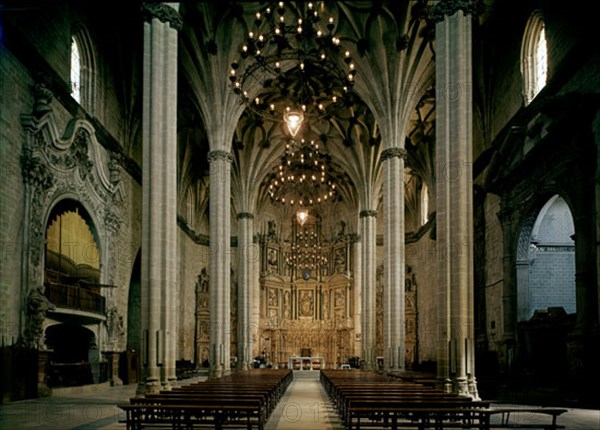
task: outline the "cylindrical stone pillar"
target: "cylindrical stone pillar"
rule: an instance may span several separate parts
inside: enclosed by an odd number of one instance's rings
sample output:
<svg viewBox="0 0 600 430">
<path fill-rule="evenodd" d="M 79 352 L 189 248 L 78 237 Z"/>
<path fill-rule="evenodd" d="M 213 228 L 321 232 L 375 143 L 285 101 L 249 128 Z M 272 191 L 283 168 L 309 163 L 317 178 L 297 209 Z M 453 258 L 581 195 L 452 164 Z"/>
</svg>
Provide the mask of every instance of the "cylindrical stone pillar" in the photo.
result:
<svg viewBox="0 0 600 430">
<path fill-rule="evenodd" d="M 253 275 L 254 273 L 254 261 L 257 255 L 253 241 L 254 217 L 252 213 L 245 212 L 241 212 L 237 214 L 238 224 L 238 367 L 242 370 L 246 370 L 251 368 L 253 353 L 253 347 L 252 334 L 253 328 L 252 324 L 253 304 L 253 288 L 258 286 L 254 283 Z"/>
<path fill-rule="evenodd" d="M 360 212 L 359 227 L 359 232 L 362 242 L 362 300 L 363 322 L 362 327 L 363 349 L 363 358 L 365 361 L 365 368 L 368 370 L 375 370 L 377 366 L 376 357 L 376 218 L 377 212 L 374 210 L 364 210 Z"/>
<path fill-rule="evenodd" d="M 230 328 L 231 324 L 230 315 L 230 269 L 231 262 L 230 249 L 230 178 L 232 157 L 228 151 L 214 150 L 207 155 L 210 165 L 209 210 L 210 236 L 210 278 L 211 282 L 210 299 L 210 376 L 217 378 L 229 373 L 230 367 Z"/>
<path fill-rule="evenodd" d="M 177 226 L 176 222 L 177 170 L 176 109 L 177 101 L 177 32 L 183 24 L 178 12 L 178 3 L 146 3 L 141 7 L 146 20 L 144 27 L 143 116 L 142 244 L 142 362 L 144 376 L 137 393 L 151 393 L 170 387 L 175 380 L 175 355 L 176 335 L 175 312 L 177 296 L 176 270 L 177 258 Z"/>
<path fill-rule="evenodd" d="M 474 361 L 473 242 L 472 135 L 472 67 L 471 16 L 475 11 L 475 1 L 440 0 L 434 8 L 432 17 L 436 25 L 436 143 L 437 236 L 440 261 L 440 338 L 440 346 L 438 361 L 438 374 L 444 381 L 451 379 L 454 392 L 478 397 L 474 374 Z"/>
<path fill-rule="evenodd" d="M 404 279 L 405 272 L 404 219 L 404 159 L 406 155 L 406 149 L 396 147 L 384 150 L 381 156 L 384 180 L 383 185 L 384 231 L 384 364 L 387 370 L 396 371 L 404 370 L 405 364 L 405 302 Z"/>
</svg>

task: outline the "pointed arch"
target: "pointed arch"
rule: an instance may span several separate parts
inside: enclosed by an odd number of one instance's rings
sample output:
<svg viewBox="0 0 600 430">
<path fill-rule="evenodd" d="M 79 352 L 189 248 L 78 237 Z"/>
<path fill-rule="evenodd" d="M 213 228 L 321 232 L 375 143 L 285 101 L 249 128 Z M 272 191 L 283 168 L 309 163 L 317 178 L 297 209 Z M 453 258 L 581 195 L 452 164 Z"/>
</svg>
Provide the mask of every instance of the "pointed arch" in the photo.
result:
<svg viewBox="0 0 600 430">
<path fill-rule="evenodd" d="M 521 50 L 521 70 L 523 81 L 523 93 L 526 105 L 532 102 L 546 84 L 548 75 L 548 55 L 546 41 L 546 36 L 544 18 L 541 11 L 537 10 L 532 13 L 527 23 L 524 34 Z"/>
<path fill-rule="evenodd" d="M 90 35 L 86 28 L 80 22 L 73 26 L 71 38 L 71 55 L 70 78 L 71 96 L 85 109 L 92 114 L 95 110 L 96 96 L 97 89 L 96 84 L 97 67 L 95 51 Z"/>
</svg>

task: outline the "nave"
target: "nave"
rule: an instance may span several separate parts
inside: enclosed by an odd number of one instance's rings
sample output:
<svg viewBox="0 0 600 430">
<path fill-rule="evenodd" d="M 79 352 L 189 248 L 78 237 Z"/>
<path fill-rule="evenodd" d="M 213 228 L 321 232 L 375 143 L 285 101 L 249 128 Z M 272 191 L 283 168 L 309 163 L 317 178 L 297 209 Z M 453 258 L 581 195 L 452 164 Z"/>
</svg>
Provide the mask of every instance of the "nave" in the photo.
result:
<svg viewBox="0 0 600 430">
<path fill-rule="evenodd" d="M 26 400 L 0 406 L 0 429 L 85 430 L 126 430 L 126 425 L 122 422 L 126 415 L 116 406 L 127 402 L 135 396 L 136 387 L 131 385 L 111 387 L 107 384 L 60 390 L 52 396 L 43 398 Z M 330 430 L 344 429 L 344 427 L 320 380 L 320 371 L 301 371 L 294 373 L 294 378 L 266 423 L 264 429 L 269 430 L 281 429 Z M 569 430 L 588 430 L 600 427 L 600 410 L 567 408 L 567 412 L 559 416 L 557 423 Z M 548 417 L 535 414 L 519 414 L 512 417 L 517 423 L 525 425 L 539 424 L 548 422 Z M 540 405 L 509 404 L 492 401 L 491 408 L 522 408 L 539 407 Z M 207 377 L 202 376 L 180 381 L 176 384 L 181 387 L 204 382 Z"/>
</svg>

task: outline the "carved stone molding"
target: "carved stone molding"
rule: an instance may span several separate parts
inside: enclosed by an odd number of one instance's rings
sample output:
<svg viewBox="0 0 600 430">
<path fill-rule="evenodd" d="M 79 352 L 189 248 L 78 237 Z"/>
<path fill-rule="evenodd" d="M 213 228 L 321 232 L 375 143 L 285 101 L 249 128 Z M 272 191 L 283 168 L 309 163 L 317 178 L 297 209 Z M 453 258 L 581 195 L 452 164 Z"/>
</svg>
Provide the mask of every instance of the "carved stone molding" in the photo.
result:
<svg viewBox="0 0 600 430">
<path fill-rule="evenodd" d="M 373 210 L 361 210 L 359 214 L 360 218 L 371 217 L 376 217 L 378 213 L 377 211 Z"/>
<path fill-rule="evenodd" d="M 103 278 L 112 282 L 119 263 L 115 260 L 118 230 L 121 226 L 121 210 L 125 192 L 124 186 L 115 176 L 118 160 L 109 153 L 103 153 L 103 147 L 97 139 L 93 124 L 86 120 L 73 118 L 63 130 L 59 128 L 52 107 L 48 104 L 51 94 L 45 90 L 43 85 L 37 85 L 34 89 L 36 104 L 31 113 L 21 115 L 21 122 L 26 135 L 21 156 L 21 174 L 25 189 L 24 228 L 22 247 L 22 280 L 25 291 L 31 285 L 44 285 L 44 264 L 43 257 L 47 218 L 54 204 L 66 198 L 78 200 L 88 211 L 103 242 L 103 255 L 110 259 L 104 262 Z"/>
<path fill-rule="evenodd" d="M 30 154 L 24 154 L 21 158 L 22 174 L 24 183 L 40 191 L 45 191 L 52 187 L 54 183 L 54 177 L 46 165 L 41 162 L 39 158 L 32 156 Z"/>
<path fill-rule="evenodd" d="M 45 295 L 43 286 L 41 286 L 30 289 L 27 299 L 27 307 L 26 311 L 27 319 L 27 324 L 25 332 L 25 339 L 28 346 L 41 350 L 45 350 L 44 331 L 43 324 L 46 317 L 47 311 L 56 309 L 55 307 L 48 299 Z"/>
<path fill-rule="evenodd" d="M 120 229 L 121 223 L 121 219 L 111 208 L 107 206 L 104 212 L 104 224 L 106 229 L 112 233 L 116 233 Z"/>
<path fill-rule="evenodd" d="M 348 236 L 351 243 L 356 243 L 361 241 L 361 238 L 359 234 L 355 233 L 349 233 Z"/>
<path fill-rule="evenodd" d="M 33 91 L 35 100 L 34 105 L 34 115 L 38 116 L 38 117 L 42 116 L 51 110 L 50 103 L 53 98 L 53 94 L 51 90 L 47 88 L 46 84 L 40 83 L 35 84 Z"/>
<path fill-rule="evenodd" d="M 407 156 L 407 152 L 406 149 L 402 148 L 395 147 L 393 148 L 389 148 L 382 151 L 381 156 L 381 160 L 382 162 L 393 158 L 400 158 L 406 160 Z"/>
<path fill-rule="evenodd" d="M 174 9 L 170 6 L 164 3 L 143 3 L 141 8 L 143 17 L 148 22 L 155 18 L 164 23 L 168 23 L 170 27 L 178 31 L 182 29 L 183 25 L 183 21 L 181 15 Z"/>
<path fill-rule="evenodd" d="M 457 11 L 462 10 L 465 15 L 478 15 L 481 11 L 481 6 L 479 1 L 475 0 L 440 0 L 433 8 L 430 15 L 430 19 L 435 23 L 441 22 L 448 16 L 454 15 Z"/>
<path fill-rule="evenodd" d="M 535 223 L 537 219 L 537 213 L 531 212 L 527 217 L 521 227 L 517 249 L 517 254 L 516 259 L 523 262 L 527 261 L 529 256 L 531 234 L 533 230 Z"/>
<path fill-rule="evenodd" d="M 231 153 L 227 151 L 219 150 L 213 150 L 208 153 L 207 158 L 209 162 L 210 163 L 211 163 L 215 161 L 226 161 L 231 163 L 233 160 Z"/>
<path fill-rule="evenodd" d="M 241 212 L 237 214 L 237 219 L 254 219 L 254 215 L 251 213 L 245 212 Z"/>
</svg>

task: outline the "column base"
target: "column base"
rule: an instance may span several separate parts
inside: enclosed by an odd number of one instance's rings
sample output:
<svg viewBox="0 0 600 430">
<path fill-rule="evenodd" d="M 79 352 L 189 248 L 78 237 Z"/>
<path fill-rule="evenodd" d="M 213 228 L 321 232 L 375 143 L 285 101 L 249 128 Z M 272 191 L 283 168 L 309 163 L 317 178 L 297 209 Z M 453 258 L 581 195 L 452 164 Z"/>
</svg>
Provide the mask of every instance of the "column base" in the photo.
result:
<svg viewBox="0 0 600 430">
<path fill-rule="evenodd" d="M 436 384 L 436 388 L 441 390 L 445 392 L 446 393 L 452 393 L 453 391 L 453 385 L 451 380 L 446 378 L 438 378 L 438 382 Z"/>
<path fill-rule="evenodd" d="M 468 382 L 466 377 L 460 377 L 458 378 L 453 378 L 452 383 L 452 391 L 457 394 L 466 396 L 470 396 Z"/>
<path fill-rule="evenodd" d="M 118 386 L 123 385 L 123 382 L 118 375 L 119 373 L 119 364 L 120 352 L 107 351 L 109 352 L 103 352 L 103 354 L 106 358 L 109 367 L 108 374 L 109 381 L 111 386 Z"/>
<path fill-rule="evenodd" d="M 468 395 L 474 400 L 481 400 L 478 394 L 477 382 L 476 381 L 475 377 L 468 376 Z"/>
<path fill-rule="evenodd" d="M 158 394 L 161 389 L 161 385 L 158 380 L 152 379 L 153 380 L 148 380 L 140 382 L 137 387 L 135 395 L 136 399 L 142 397 L 148 394 Z"/>
</svg>

